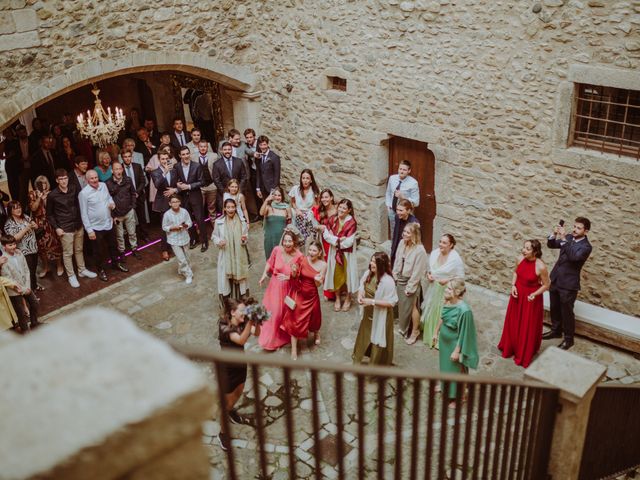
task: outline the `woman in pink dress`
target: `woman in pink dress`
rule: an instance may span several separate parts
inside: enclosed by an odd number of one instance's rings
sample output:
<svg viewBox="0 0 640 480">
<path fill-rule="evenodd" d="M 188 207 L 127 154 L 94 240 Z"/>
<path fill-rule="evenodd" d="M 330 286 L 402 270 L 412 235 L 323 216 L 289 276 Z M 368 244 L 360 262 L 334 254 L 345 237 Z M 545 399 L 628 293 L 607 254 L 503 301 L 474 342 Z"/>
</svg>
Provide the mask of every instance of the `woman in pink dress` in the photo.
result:
<svg viewBox="0 0 640 480">
<path fill-rule="evenodd" d="M 267 262 L 262 276 L 259 281 L 261 287 L 271 272 L 271 277 L 263 298 L 263 304 L 270 313 L 272 318 L 262 324 L 259 340 L 260 346 L 266 350 L 275 350 L 290 342 L 290 336 L 281 327 L 285 309 L 285 297 L 290 293 L 290 277 L 298 274 L 298 267 L 299 259 L 304 255 L 297 249 L 298 237 L 292 229 L 285 228 L 280 245 L 274 248 Z"/>
<path fill-rule="evenodd" d="M 513 357 L 516 364 L 527 368 L 540 347 L 542 338 L 543 310 L 543 293 L 549 288 L 550 282 L 548 269 L 541 259 L 542 254 L 541 243 L 537 240 L 527 240 L 517 261 L 517 267 L 513 274 L 511 294 L 506 314 L 502 336 L 498 347 L 501 351 L 504 358 Z"/>
</svg>

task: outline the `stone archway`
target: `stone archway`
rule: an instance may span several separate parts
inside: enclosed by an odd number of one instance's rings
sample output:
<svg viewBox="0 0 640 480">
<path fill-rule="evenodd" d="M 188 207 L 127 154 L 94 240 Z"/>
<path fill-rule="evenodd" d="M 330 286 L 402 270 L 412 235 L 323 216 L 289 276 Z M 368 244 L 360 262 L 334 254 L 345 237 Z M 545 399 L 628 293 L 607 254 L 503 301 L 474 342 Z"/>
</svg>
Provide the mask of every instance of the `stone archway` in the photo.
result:
<svg viewBox="0 0 640 480">
<path fill-rule="evenodd" d="M 0 106 L 0 131 L 13 122 L 20 114 L 28 109 L 37 107 L 58 96 L 93 82 L 116 76 L 140 72 L 173 70 L 216 81 L 233 91 L 238 92 L 233 97 L 234 118 L 238 127 L 243 128 L 250 127 L 258 130 L 259 114 L 259 102 L 254 101 L 259 98 L 260 92 L 256 92 L 257 77 L 249 68 L 225 63 L 206 55 L 187 52 L 166 52 L 145 51 L 122 55 L 116 59 L 94 59 L 67 69 L 64 74 L 58 75 L 31 89 L 17 89 L 16 94 L 4 100 Z"/>
</svg>

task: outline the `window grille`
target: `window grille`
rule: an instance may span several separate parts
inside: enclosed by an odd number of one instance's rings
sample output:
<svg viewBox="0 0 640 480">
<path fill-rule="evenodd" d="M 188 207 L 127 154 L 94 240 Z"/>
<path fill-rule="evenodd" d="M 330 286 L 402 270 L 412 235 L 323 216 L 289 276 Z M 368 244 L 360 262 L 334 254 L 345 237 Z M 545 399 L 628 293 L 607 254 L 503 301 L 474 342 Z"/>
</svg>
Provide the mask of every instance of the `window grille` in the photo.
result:
<svg viewBox="0 0 640 480">
<path fill-rule="evenodd" d="M 640 91 L 636 91 L 616 88 L 584 84 L 577 84 L 576 89 L 576 103 L 572 134 L 570 138 L 571 146 L 579 147 L 640 159 Z"/>
</svg>

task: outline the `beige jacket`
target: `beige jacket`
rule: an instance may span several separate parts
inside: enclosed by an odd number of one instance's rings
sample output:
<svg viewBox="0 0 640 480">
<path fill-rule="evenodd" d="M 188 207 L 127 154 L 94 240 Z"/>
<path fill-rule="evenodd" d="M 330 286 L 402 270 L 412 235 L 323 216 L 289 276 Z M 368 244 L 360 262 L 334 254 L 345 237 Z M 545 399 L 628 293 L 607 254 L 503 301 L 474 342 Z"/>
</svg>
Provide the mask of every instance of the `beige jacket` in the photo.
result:
<svg viewBox="0 0 640 480">
<path fill-rule="evenodd" d="M 422 244 L 418 244 L 407 251 L 404 240 L 400 240 L 396 253 L 395 262 L 393 268 L 393 275 L 396 280 L 399 276 L 408 277 L 408 281 L 405 290 L 411 294 L 415 292 L 420 285 L 421 279 L 426 275 L 428 268 L 429 257 L 425 249 Z"/>
</svg>

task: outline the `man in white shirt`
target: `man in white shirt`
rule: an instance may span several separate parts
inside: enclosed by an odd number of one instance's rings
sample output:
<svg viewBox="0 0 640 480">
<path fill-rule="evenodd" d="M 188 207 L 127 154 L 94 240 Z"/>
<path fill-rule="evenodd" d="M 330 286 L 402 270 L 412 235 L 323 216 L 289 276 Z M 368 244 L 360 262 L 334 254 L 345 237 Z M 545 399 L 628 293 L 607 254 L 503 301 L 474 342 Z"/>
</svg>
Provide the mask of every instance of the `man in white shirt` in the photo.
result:
<svg viewBox="0 0 640 480">
<path fill-rule="evenodd" d="M 409 160 L 402 160 L 398 167 L 398 173 L 389 177 L 385 198 L 385 202 L 387 209 L 390 226 L 390 230 L 393 234 L 394 229 L 396 208 L 399 200 L 404 199 L 410 200 L 414 208 L 418 206 L 420 198 L 419 193 L 419 186 L 417 180 L 410 175 L 411 171 L 411 164 Z"/>
<path fill-rule="evenodd" d="M 202 139 L 201 129 L 195 128 L 191 130 L 191 141 L 187 145 L 191 153 L 191 162 L 198 163 L 199 155 L 199 145 L 202 140 L 207 144 L 208 151 L 213 151 L 210 143 L 206 140 Z"/>
<path fill-rule="evenodd" d="M 128 273 L 128 269 L 123 263 L 119 262 L 117 256 L 116 241 L 113 228 L 112 210 L 115 208 L 115 204 L 105 184 L 99 181 L 97 173 L 93 170 L 89 170 L 86 175 L 88 185 L 82 189 L 79 195 L 79 203 L 83 225 L 91 242 L 95 266 L 98 270 L 98 276 L 102 281 L 107 282 L 108 278 L 104 270 L 105 256 L 102 248 L 108 248 L 113 268 Z"/>
</svg>

